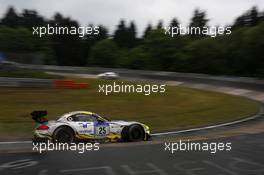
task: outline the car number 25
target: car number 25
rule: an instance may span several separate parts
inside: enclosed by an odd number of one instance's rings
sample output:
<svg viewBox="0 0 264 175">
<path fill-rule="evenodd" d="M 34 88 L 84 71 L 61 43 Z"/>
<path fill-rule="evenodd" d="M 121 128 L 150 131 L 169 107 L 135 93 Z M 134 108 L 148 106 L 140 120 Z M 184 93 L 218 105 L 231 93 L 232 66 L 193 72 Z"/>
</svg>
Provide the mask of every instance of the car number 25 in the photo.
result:
<svg viewBox="0 0 264 175">
<path fill-rule="evenodd" d="M 110 130 L 110 128 L 108 124 L 98 125 L 100 124 L 96 125 L 96 135 L 99 136 L 104 136 L 109 134 Z"/>
</svg>

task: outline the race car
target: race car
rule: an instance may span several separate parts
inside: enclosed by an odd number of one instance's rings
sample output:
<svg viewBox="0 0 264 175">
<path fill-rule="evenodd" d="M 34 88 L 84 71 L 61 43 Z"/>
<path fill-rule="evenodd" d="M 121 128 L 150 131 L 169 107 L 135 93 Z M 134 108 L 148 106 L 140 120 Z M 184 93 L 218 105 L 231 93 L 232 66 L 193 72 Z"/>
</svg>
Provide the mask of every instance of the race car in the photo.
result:
<svg viewBox="0 0 264 175">
<path fill-rule="evenodd" d="M 128 141 L 132 142 L 136 141 L 149 140 L 151 136 L 150 134 L 150 130 L 148 126 L 139 122 L 131 121 L 111 121 L 96 114 L 92 112 L 84 111 L 75 111 L 67 113 L 62 115 L 56 120 L 49 121 L 44 117 L 47 115 L 47 111 L 33 111 L 31 114 L 32 118 L 36 123 L 37 125 L 34 131 L 34 136 L 33 141 L 39 141 L 50 140 L 54 142 L 70 143 L 79 140 L 94 141 L 98 140 L 113 141 Z"/>
<path fill-rule="evenodd" d="M 104 73 L 99 74 L 98 73 L 97 78 L 101 79 L 112 80 L 119 79 L 120 78 L 119 74 L 118 74 L 114 72 L 106 72 Z"/>
</svg>

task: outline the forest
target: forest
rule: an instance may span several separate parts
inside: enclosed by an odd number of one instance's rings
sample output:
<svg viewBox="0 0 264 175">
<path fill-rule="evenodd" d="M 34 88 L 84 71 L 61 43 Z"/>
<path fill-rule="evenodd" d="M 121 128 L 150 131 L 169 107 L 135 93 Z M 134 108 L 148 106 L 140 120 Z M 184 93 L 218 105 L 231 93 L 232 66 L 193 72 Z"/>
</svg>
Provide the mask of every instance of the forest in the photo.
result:
<svg viewBox="0 0 264 175">
<path fill-rule="evenodd" d="M 103 24 L 99 25 L 99 34 L 80 37 L 77 35 L 48 35 L 41 38 L 32 34 L 32 28 L 38 26 L 53 25 L 77 27 L 81 25 L 75 20 L 57 13 L 50 19 L 44 17 L 34 10 L 24 9 L 21 13 L 17 13 L 15 7 L 9 7 L 6 12 L 0 20 L 0 52 L 7 55 L 14 53 L 16 54 L 42 54 L 44 58 L 44 64 L 52 65 L 71 66 L 103 67 L 169 71 L 178 72 L 207 73 L 205 74 L 226 75 L 258 77 L 264 77 L 264 58 L 263 54 L 264 42 L 264 12 L 259 11 L 257 7 L 253 7 L 236 18 L 231 26 L 232 33 L 229 35 L 218 35 L 214 38 L 207 35 L 179 35 L 175 38 L 165 34 L 163 21 L 161 20 L 156 24 L 148 24 L 145 29 L 144 33 L 139 36 L 135 21 L 126 21 L 122 19 L 118 22 L 114 31 L 110 33 L 108 29 Z M 209 18 L 204 10 L 195 9 L 188 26 L 201 27 L 208 26 Z M 178 26 L 180 23 L 176 17 L 172 17 L 170 26 Z"/>
</svg>

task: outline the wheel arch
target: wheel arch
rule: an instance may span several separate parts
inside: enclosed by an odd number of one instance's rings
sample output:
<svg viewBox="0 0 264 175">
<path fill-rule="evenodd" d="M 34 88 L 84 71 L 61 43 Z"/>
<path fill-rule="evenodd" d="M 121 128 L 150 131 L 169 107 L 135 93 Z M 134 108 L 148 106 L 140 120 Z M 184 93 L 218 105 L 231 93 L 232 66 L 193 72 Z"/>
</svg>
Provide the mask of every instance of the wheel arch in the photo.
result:
<svg viewBox="0 0 264 175">
<path fill-rule="evenodd" d="M 52 133 L 52 136 L 56 131 L 57 130 L 61 128 L 64 127 L 69 128 L 73 133 L 75 137 L 76 133 L 75 128 L 74 130 L 71 126 L 63 124 L 64 125 L 60 125 L 56 127 Z"/>
</svg>

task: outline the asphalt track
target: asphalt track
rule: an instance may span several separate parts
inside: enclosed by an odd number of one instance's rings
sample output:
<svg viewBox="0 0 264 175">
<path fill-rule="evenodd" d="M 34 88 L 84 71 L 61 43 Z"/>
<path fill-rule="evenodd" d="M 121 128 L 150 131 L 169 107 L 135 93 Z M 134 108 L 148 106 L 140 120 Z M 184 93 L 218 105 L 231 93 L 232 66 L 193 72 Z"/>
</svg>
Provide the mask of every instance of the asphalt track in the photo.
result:
<svg viewBox="0 0 264 175">
<path fill-rule="evenodd" d="M 264 159 L 263 155 L 264 145 L 263 133 L 258 134 L 252 134 L 242 135 L 225 138 L 202 140 L 209 143 L 216 142 L 232 142 L 232 151 L 217 152 L 213 154 L 209 152 L 193 151 L 184 152 L 179 151 L 172 153 L 165 149 L 164 143 L 160 143 L 119 146 L 102 146 L 99 151 L 86 152 L 82 154 L 75 152 L 68 151 L 64 152 L 49 152 L 40 154 L 38 153 L 21 153 L 1 154 L 0 165 L 0 175 L 7 175 L 15 174 L 20 175 L 39 175 L 60 174 L 73 175 L 77 174 L 116 175 L 130 174 L 128 175 L 146 174 L 169 175 L 167 174 L 192 175 L 264 175 Z"/>
<path fill-rule="evenodd" d="M 41 175 L 58 174 L 95 174 L 114 175 L 118 174 L 122 175 L 127 174 L 131 175 L 142 174 L 158 174 L 165 175 L 169 174 L 190 175 L 260 175 L 264 175 L 264 125 L 263 112 L 261 116 L 248 122 L 241 123 L 234 126 L 227 126 L 194 132 L 169 134 L 161 137 L 154 137 L 153 141 L 146 142 L 130 143 L 101 144 L 99 151 L 87 151 L 82 154 L 72 151 L 52 151 L 39 154 L 39 153 L 26 150 L 20 152 L 0 153 L 0 175 L 10 174 L 29 175 L 37 174 Z M 213 143 L 220 142 L 226 143 L 228 142 L 232 143 L 232 149 L 229 151 L 218 151 L 214 154 L 209 151 L 176 151 L 173 153 L 165 149 L 165 143 L 179 143 L 180 140 L 184 141 Z M 235 95 L 249 96 L 256 100 L 263 101 L 263 97 L 260 98 L 261 92 L 229 89 L 229 93 Z M 215 87 L 203 85 L 197 86 L 196 83 L 196 88 L 209 89 L 215 89 Z M 229 88 L 218 88 L 219 91 L 227 91 Z M 176 83 L 177 85 L 182 83 Z"/>
</svg>

